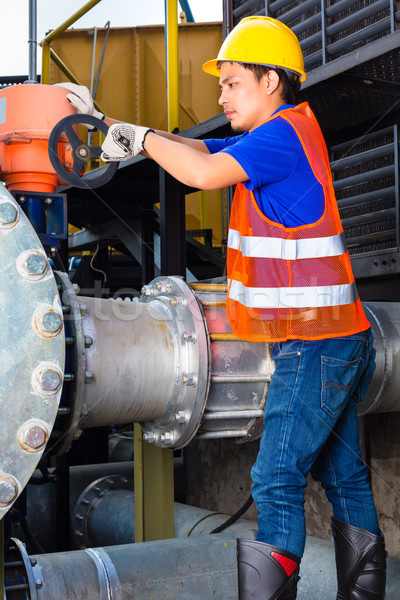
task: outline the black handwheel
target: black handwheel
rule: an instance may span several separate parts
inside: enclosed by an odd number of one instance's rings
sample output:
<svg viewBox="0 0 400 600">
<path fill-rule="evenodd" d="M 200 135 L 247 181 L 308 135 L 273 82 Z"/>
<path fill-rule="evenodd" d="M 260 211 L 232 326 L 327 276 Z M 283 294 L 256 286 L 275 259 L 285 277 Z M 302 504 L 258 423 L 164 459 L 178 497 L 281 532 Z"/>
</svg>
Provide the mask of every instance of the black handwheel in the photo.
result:
<svg viewBox="0 0 400 600">
<path fill-rule="evenodd" d="M 101 155 L 101 146 L 90 146 L 81 141 L 73 129 L 73 125 L 82 124 L 88 124 L 100 130 L 103 134 L 107 134 L 109 128 L 107 124 L 95 117 L 90 115 L 77 114 L 65 117 L 56 124 L 50 134 L 48 145 L 48 151 L 51 164 L 58 175 L 65 181 L 70 184 L 80 188 L 96 188 L 101 186 L 108 182 L 114 175 L 118 168 L 119 162 L 110 162 L 105 169 L 102 169 L 98 176 L 94 176 L 91 170 L 91 177 L 81 177 L 80 174 L 88 161 Z M 72 172 L 67 170 L 61 161 L 58 155 L 58 142 L 61 134 L 65 134 L 72 150 L 73 161 Z"/>
</svg>

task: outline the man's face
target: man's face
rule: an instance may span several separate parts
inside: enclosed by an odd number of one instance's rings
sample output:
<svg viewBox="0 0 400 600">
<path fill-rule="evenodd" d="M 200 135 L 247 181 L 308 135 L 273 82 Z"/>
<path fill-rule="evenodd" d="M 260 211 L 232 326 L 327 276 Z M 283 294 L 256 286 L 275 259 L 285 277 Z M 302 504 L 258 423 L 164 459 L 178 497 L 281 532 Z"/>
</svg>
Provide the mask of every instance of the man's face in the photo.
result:
<svg viewBox="0 0 400 600">
<path fill-rule="evenodd" d="M 245 68 L 238 63 L 225 62 L 221 64 L 219 85 L 221 92 L 219 103 L 223 108 L 226 116 L 231 123 L 233 130 L 239 132 L 246 131 L 250 131 L 261 124 L 274 111 L 268 110 L 271 103 L 271 98 L 266 92 L 266 85 L 263 77 L 259 82 L 253 72 Z"/>
</svg>

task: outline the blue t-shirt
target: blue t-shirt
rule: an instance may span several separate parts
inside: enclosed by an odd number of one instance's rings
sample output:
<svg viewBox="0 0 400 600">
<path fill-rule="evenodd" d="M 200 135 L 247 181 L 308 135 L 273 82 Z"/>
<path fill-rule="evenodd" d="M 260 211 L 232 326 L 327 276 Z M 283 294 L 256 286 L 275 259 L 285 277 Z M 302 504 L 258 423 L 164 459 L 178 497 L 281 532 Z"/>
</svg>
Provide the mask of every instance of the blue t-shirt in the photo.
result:
<svg viewBox="0 0 400 600">
<path fill-rule="evenodd" d="M 289 122 L 279 116 L 254 129 L 251 133 L 246 132 L 238 136 L 224 139 L 210 139 L 204 140 L 210 153 L 225 152 L 234 157 L 244 170 L 249 178 L 244 184 L 248 190 L 252 190 L 259 207 L 266 217 L 286 227 L 295 227 L 316 222 L 322 216 L 325 206 L 323 187 L 316 178 L 296 132 Z M 292 105 L 283 105 L 276 113 L 288 108 Z"/>
</svg>

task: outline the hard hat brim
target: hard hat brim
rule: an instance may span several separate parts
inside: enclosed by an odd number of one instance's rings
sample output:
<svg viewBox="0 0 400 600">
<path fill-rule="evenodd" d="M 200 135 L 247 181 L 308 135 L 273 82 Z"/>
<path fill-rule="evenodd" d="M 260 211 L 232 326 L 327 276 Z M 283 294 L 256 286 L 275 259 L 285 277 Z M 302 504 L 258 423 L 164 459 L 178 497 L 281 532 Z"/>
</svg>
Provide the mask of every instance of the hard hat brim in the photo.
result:
<svg viewBox="0 0 400 600">
<path fill-rule="evenodd" d="M 220 68 L 219 66 L 221 62 L 241 62 L 239 61 L 232 61 L 232 59 L 226 58 L 228 59 L 219 58 L 210 60 L 203 64 L 202 68 L 204 72 L 215 76 L 220 78 Z M 307 75 L 304 71 L 297 68 L 292 70 L 289 65 L 281 66 L 277 65 L 278 68 L 282 68 L 284 70 L 288 70 L 297 74 L 300 76 L 300 82 L 302 83 L 307 79 Z M 262 64 L 261 62 L 256 64 Z"/>
</svg>

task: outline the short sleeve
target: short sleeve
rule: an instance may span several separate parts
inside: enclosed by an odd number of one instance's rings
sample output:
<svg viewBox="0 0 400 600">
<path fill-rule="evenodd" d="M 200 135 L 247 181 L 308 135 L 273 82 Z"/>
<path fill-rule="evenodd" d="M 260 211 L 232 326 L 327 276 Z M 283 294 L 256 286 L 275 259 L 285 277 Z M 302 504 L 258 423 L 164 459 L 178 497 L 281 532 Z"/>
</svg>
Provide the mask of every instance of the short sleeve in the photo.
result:
<svg viewBox="0 0 400 600">
<path fill-rule="evenodd" d="M 301 142 L 291 124 L 279 117 L 277 117 L 260 126 L 245 136 L 240 136 L 235 143 L 226 145 L 220 150 L 230 154 L 237 161 L 248 175 L 249 181 L 245 182 L 246 189 L 253 190 L 259 187 L 287 179 L 296 167 L 302 150 Z"/>
</svg>

